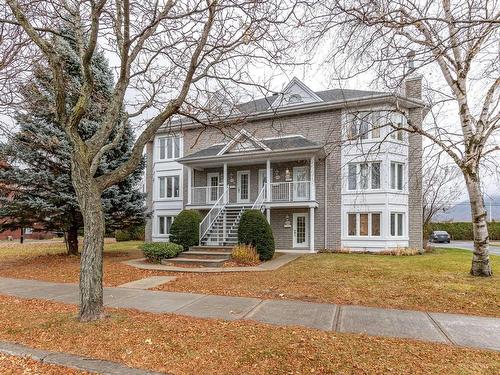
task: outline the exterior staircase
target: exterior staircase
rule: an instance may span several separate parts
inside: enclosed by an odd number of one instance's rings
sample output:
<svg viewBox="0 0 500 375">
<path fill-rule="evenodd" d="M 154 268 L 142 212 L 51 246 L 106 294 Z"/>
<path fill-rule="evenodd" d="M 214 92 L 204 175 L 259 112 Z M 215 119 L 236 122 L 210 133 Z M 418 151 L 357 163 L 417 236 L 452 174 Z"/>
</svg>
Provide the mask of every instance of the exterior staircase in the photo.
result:
<svg viewBox="0 0 500 375">
<path fill-rule="evenodd" d="M 219 245 L 226 246 L 231 246 L 237 244 L 238 227 L 242 214 L 247 207 L 239 205 L 226 205 L 212 224 L 205 235 L 200 239 L 200 245 L 205 246 Z M 224 230 L 224 224 L 225 226 L 225 233 Z"/>
</svg>

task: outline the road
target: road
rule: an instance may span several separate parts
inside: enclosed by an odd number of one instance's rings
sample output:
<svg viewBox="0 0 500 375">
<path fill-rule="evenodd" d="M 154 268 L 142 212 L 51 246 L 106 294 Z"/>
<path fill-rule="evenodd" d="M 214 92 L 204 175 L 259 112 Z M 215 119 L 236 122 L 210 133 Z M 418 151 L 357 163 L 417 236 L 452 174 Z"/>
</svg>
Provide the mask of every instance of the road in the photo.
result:
<svg viewBox="0 0 500 375">
<path fill-rule="evenodd" d="M 464 249 L 472 251 L 473 249 L 473 242 L 471 241 L 453 241 L 449 244 L 445 243 L 433 243 L 432 246 L 437 247 L 451 248 L 455 248 Z M 500 255 L 500 246 L 491 246 L 490 244 L 490 252 L 491 254 Z"/>
</svg>

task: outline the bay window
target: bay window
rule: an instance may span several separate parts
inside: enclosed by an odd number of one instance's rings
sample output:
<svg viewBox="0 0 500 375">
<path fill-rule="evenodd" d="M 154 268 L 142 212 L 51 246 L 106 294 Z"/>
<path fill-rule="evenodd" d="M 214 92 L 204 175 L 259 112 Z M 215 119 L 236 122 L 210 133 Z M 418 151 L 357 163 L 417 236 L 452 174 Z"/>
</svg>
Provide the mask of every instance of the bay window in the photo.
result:
<svg viewBox="0 0 500 375">
<path fill-rule="evenodd" d="M 390 169 L 390 185 L 391 189 L 393 189 L 401 191 L 403 190 L 404 180 L 404 164 L 402 163 L 395 162 L 391 162 Z"/>
<path fill-rule="evenodd" d="M 395 236 L 400 237 L 404 235 L 404 213 L 391 213 L 390 220 L 390 232 L 391 236 Z"/>
<path fill-rule="evenodd" d="M 381 185 L 380 162 L 369 162 L 365 163 L 348 163 L 348 190 L 357 190 L 358 188 L 361 190 L 376 189 L 380 189 Z"/>
<path fill-rule="evenodd" d="M 349 213 L 347 223 L 348 221 L 348 226 L 347 230 L 348 236 L 380 236 L 381 213 Z"/>
</svg>

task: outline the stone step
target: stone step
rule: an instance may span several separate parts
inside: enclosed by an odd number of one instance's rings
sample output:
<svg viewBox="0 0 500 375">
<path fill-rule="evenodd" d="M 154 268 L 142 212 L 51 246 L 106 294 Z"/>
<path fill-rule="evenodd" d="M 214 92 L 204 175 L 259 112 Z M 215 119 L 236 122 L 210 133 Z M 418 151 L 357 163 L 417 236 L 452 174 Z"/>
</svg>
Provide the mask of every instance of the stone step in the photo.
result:
<svg viewBox="0 0 500 375">
<path fill-rule="evenodd" d="M 228 259 L 220 259 L 198 258 L 182 258 L 178 257 L 176 258 L 165 259 L 161 261 L 162 264 L 179 265 L 183 265 L 203 267 L 222 267 L 224 263 Z"/>
<path fill-rule="evenodd" d="M 227 260 L 231 258 L 231 252 L 209 251 L 190 250 L 185 252 L 181 253 L 182 258 L 189 258 L 198 259 L 200 258 L 205 259 L 223 259 Z"/>
<path fill-rule="evenodd" d="M 197 251 L 222 253 L 226 253 L 230 254 L 232 251 L 232 246 L 228 246 L 208 245 L 201 245 L 196 246 L 191 246 L 188 251 Z"/>
</svg>

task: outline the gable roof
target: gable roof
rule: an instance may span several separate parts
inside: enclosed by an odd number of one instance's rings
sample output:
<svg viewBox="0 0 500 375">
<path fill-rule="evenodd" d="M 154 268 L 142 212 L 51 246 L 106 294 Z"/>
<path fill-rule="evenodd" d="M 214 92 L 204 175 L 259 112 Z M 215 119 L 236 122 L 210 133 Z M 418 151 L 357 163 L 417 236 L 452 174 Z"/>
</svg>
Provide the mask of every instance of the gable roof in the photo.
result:
<svg viewBox="0 0 500 375">
<path fill-rule="evenodd" d="M 259 141 L 267 148 L 262 150 L 263 152 L 268 151 L 281 151 L 293 149 L 299 149 L 320 148 L 320 145 L 300 135 L 295 135 L 291 136 L 271 138 L 267 139 L 263 139 Z M 231 143 L 235 140 L 234 139 L 226 144 L 216 144 L 188 155 L 178 160 L 179 162 L 192 160 L 201 158 L 223 156 L 225 153 L 221 151 L 226 148 Z"/>
<path fill-rule="evenodd" d="M 245 139 L 255 145 L 262 150 L 267 151 L 271 151 L 267 145 L 260 141 L 245 129 L 241 129 L 237 135 L 221 149 L 217 155 L 222 155 L 227 152 L 230 152 L 231 149 L 239 144 L 243 143 L 242 139 L 246 138 Z"/>
<path fill-rule="evenodd" d="M 345 89 L 331 89 L 327 90 L 314 92 L 321 100 L 323 102 L 331 102 L 361 98 L 365 98 L 373 96 L 385 95 L 389 94 L 384 92 L 363 90 Z M 279 95 L 278 93 L 273 95 L 240 104 L 236 106 L 240 112 L 248 114 L 265 111 L 271 109 L 272 104 L 278 99 Z"/>
<path fill-rule="evenodd" d="M 270 106 L 269 109 L 273 108 L 310 103 L 321 102 L 322 100 L 317 94 L 301 81 L 298 78 L 294 77 L 287 85 L 280 94 L 277 95 L 275 99 Z M 294 97 L 299 101 L 292 101 Z"/>
</svg>

